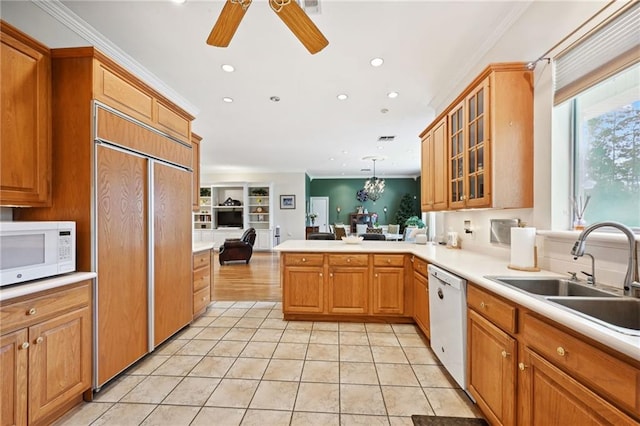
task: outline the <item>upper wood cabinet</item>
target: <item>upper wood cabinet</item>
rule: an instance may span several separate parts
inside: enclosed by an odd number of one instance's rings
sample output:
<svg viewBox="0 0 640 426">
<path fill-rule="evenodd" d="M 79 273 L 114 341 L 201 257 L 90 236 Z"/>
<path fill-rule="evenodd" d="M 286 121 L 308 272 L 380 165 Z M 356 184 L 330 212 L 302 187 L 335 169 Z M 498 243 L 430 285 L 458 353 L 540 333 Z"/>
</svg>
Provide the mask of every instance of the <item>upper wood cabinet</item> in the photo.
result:
<svg viewBox="0 0 640 426">
<path fill-rule="evenodd" d="M 447 122 L 446 118 L 442 118 L 432 129 L 423 136 L 422 141 L 422 170 L 421 193 L 421 203 L 422 211 L 437 211 L 447 209 L 448 204 L 447 187 L 447 149 L 446 145 L 447 139 Z"/>
<path fill-rule="evenodd" d="M 1 61 L 0 98 L 0 195 L 0 206 L 47 206 L 51 204 L 51 68 L 49 49 L 6 23 L 0 20 Z"/>
<path fill-rule="evenodd" d="M 203 138 L 192 132 L 191 142 L 192 148 L 192 168 L 193 172 L 192 177 L 192 187 L 193 191 L 192 196 L 192 209 L 195 213 L 200 210 L 200 144 L 202 139 Z"/>
<path fill-rule="evenodd" d="M 524 63 L 490 64 L 420 136 L 423 141 L 423 201 L 423 211 L 468 208 L 525 208 L 533 206 L 533 76 L 531 71 L 527 70 Z M 430 201 L 436 202 L 434 197 L 429 198 L 429 189 L 424 187 L 440 188 L 439 175 L 432 176 L 436 169 L 432 163 L 442 161 L 433 154 L 425 153 L 425 143 L 434 144 L 436 132 L 442 125 L 442 119 L 446 120 L 446 139 L 445 170 L 448 199 L 447 205 L 439 204 L 440 207 L 431 207 Z"/>
</svg>

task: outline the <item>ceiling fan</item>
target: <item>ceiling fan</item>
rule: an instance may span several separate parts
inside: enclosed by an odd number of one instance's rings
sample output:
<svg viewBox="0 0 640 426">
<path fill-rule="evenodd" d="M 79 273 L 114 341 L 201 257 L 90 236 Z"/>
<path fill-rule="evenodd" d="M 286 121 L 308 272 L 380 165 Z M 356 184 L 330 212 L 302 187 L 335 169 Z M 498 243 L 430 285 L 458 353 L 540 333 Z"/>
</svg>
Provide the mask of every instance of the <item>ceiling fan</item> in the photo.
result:
<svg viewBox="0 0 640 426">
<path fill-rule="evenodd" d="M 268 0 L 272 9 L 281 19 L 312 55 L 320 51 L 330 43 L 328 41 L 295 0 Z M 207 40 L 207 44 L 219 47 L 227 47 L 229 44 L 252 0 L 227 0 Z"/>
</svg>

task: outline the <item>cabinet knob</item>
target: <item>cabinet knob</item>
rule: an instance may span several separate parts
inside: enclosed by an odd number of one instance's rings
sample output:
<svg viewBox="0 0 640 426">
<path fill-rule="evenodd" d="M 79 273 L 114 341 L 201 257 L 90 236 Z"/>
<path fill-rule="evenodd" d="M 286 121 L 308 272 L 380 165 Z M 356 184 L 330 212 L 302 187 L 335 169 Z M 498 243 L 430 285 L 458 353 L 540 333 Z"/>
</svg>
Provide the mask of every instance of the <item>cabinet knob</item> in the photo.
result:
<svg viewBox="0 0 640 426">
<path fill-rule="evenodd" d="M 522 362 L 521 361 L 518 365 L 519 369 L 522 371 L 524 371 L 528 366 Z"/>
<path fill-rule="evenodd" d="M 330 277 L 333 277 L 335 275 L 332 273 L 330 273 Z"/>
<path fill-rule="evenodd" d="M 319 273 L 319 276 L 322 277 L 323 277 L 323 273 Z"/>
<path fill-rule="evenodd" d="M 206 301 L 206 296 L 203 296 L 202 299 L 202 301 Z"/>
<path fill-rule="evenodd" d="M 504 358 L 506 358 L 512 354 L 509 353 L 505 351 L 507 350 L 502 350 L 501 355 Z"/>
<path fill-rule="evenodd" d="M 391 259 L 387 259 L 387 263 L 391 263 Z"/>
<path fill-rule="evenodd" d="M 481 302 L 480 305 L 481 308 L 484 309 L 485 309 L 487 305 L 486 306 L 485 302 Z"/>
<path fill-rule="evenodd" d="M 306 258 L 302 258 L 302 262 L 306 262 Z"/>
<path fill-rule="evenodd" d="M 351 261 L 351 259 L 349 258 L 347 258 L 347 263 L 350 263 Z"/>
<path fill-rule="evenodd" d="M 38 344 L 42 343 L 44 339 L 42 338 L 44 337 L 39 336 L 41 337 L 38 337 L 35 341 L 36 344 Z"/>
<path fill-rule="evenodd" d="M 556 350 L 558 355 L 564 357 L 566 353 L 565 349 L 564 348 L 560 346 L 560 347 L 556 348 L 558 349 Z"/>
<path fill-rule="evenodd" d="M 27 315 L 35 315 L 37 311 L 36 310 L 35 308 L 32 308 L 28 310 Z"/>
<path fill-rule="evenodd" d="M 376 277 L 378 277 L 378 273 L 377 273 L 373 275 L 375 276 L 374 277 L 378 278 Z"/>
<path fill-rule="evenodd" d="M 21 346 L 20 344 L 20 348 L 23 349 L 27 349 L 29 347 L 29 343 L 28 342 L 24 342 L 24 344 L 23 342 Z"/>
</svg>

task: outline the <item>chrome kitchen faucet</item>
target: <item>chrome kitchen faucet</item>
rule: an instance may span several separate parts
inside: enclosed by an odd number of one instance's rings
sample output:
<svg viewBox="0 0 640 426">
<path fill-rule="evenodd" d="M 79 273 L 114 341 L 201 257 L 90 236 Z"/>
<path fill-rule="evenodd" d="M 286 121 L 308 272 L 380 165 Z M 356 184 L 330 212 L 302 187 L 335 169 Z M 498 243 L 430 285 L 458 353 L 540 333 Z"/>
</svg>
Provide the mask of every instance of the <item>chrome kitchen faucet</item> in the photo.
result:
<svg viewBox="0 0 640 426">
<path fill-rule="evenodd" d="M 591 225 L 584 229 L 575 243 L 570 253 L 577 258 L 585 255 L 586 239 L 589 234 L 596 229 L 603 227 L 613 227 L 618 229 L 626 235 L 629 243 L 629 256 L 627 269 L 624 281 L 624 294 L 628 296 L 640 297 L 640 280 L 638 270 L 638 263 L 635 236 L 632 230 L 626 226 L 620 223 L 611 221 L 598 222 Z"/>
</svg>

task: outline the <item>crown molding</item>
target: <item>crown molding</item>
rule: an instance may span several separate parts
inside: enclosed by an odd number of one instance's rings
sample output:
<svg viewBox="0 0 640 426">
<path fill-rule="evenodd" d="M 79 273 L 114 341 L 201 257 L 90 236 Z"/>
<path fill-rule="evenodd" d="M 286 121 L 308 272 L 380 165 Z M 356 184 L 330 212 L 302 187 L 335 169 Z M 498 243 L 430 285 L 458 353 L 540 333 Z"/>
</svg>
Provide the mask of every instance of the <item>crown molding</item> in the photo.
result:
<svg viewBox="0 0 640 426">
<path fill-rule="evenodd" d="M 50 15 L 56 20 L 105 54 L 159 92 L 186 111 L 195 116 L 197 116 L 200 110 L 138 62 L 68 8 L 58 0 L 31 0 L 32 3 L 40 8 Z"/>
</svg>

